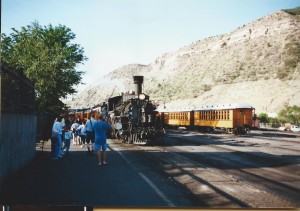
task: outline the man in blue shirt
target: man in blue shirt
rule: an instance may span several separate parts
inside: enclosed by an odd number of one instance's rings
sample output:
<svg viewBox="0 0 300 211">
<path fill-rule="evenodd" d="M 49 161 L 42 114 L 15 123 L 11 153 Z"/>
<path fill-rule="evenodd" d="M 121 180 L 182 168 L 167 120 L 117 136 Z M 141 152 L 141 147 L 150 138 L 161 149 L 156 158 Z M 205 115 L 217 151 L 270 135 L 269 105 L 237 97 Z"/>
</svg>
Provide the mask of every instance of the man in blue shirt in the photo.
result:
<svg viewBox="0 0 300 211">
<path fill-rule="evenodd" d="M 95 117 L 95 116 L 93 113 L 89 118 L 89 120 L 87 120 L 85 125 L 86 129 L 86 139 L 87 149 L 88 149 L 87 153 L 93 155 L 93 150 L 92 146 L 94 142 L 94 130 L 93 126 L 95 122 L 98 122 L 94 119 Z"/>
<path fill-rule="evenodd" d="M 107 130 L 111 128 L 111 126 L 105 121 L 104 120 L 104 116 L 102 115 L 99 116 L 99 121 L 93 122 L 93 127 L 95 131 L 94 149 L 96 152 L 99 166 L 103 164 L 103 165 L 107 165 L 106 157 L 107 143 Z M 102 163 L 101 160 L 101 156 L 102 158 Z"/>
</svg>

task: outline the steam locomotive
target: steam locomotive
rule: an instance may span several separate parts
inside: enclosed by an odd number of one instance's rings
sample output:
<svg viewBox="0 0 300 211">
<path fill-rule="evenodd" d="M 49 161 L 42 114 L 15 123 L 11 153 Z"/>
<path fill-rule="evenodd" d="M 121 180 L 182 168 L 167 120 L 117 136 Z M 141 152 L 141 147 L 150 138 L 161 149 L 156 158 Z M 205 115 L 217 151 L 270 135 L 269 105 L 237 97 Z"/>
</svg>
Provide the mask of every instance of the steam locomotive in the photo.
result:
<svg viewBox="0 0 300 211">
<path fill-rule="evenodd" d="M 108 134 L 109 138 L 116 138 L 124 142 L 129 143 L 148 144 L 152 143 L 156 144 L 162 141 L 164 132 L 159 114 L 156 110 L 156 104 L 150 100 L 149 96 L 142 93 L 143 76 L 133 76 L 135 86 L 135 90 L 132 92 L 109 98 L 108 100 L 91 108 L 79 109 L 74 109 L 70 110 L 68 115 L 69 119 L 78 121 L 87 120 L 94 113 L 96 120 L 101 113 L 104 116 L 106 121 L 112 126 L 112 130 Z"/>
<path fill-rule="evenodd" d="M 111 136 L 116 138 L 121 139 L 125 142 L 130 143 L 147 144 L 162 141 L 163 133 L 163 129 L 161 120 L 159 115 L 156 109 L 156 105 L 150 99 L 148 95 L 146 95 L 142 92 L 143 76 L 133 76 L 133 80 L 135 85 L 135 89 L 133 92 L 124 94 L 120 96 L 113 97 L 108 99 L 107 104 L 108 119 L 107 120 L 112 126 Z"/>
</svg>

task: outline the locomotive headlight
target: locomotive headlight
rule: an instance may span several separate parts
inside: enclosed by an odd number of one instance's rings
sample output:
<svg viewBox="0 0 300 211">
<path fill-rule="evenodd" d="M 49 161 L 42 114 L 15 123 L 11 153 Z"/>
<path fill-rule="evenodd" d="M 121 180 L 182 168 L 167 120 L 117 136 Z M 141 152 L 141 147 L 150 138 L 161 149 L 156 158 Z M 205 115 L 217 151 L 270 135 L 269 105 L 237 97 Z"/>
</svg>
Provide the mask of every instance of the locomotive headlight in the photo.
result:
<svg viewBox="0 0 300 211">
<path fill-rule="evenodd" d="M 114 124 L 115 129 L 117 130 L 121 130 L 122 128 L 122 124 L 118 122 Z"/>
<path fill-rule="evenodd" d="M 144 100 L 146 97 L 146 95 L 142 93 L 143 94 L 139 94 L 139 98 L 140 100 Z"/>
</svg>

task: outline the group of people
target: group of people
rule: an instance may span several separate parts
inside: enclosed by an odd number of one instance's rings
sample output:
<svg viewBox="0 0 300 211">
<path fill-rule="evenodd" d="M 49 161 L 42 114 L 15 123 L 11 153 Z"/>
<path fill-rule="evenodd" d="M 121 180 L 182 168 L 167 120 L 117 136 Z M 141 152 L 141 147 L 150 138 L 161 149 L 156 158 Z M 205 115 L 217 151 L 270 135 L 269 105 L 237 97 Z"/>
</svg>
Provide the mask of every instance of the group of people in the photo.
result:
<svg viewBox="0 0 300 211">
<path fill-rule="evenodd" d="M 81 145 L 82 148 L 86 143 L 87 149 L 87 153 L 93 155 L 96 151 L 97 157 L 98 165 L 107 165 L 106 157 L 107 143 L 107 132 L 111 127 L 104 119 L 104 115 L 100 115 L 96 120 L 94 114 L 92 114 L 87 121 L 76 120 L 71 126 L 65 123 L 63 116 L 58 116 L 55 121 L 52 128 L 51 145 L 51 155 L 52 159 L 58 159 L 69 154 L 71 142 L 73 139 L 73 145 Z"/>
</svg>

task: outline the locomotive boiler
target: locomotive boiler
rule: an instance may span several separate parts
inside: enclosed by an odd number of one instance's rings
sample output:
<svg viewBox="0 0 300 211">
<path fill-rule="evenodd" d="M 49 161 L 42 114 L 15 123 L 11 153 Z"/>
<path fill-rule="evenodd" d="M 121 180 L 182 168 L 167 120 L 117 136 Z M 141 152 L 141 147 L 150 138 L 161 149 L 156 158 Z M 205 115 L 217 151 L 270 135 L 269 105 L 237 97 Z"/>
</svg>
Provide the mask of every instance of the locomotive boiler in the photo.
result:
<svg viewBox="0 0 300 211">
<path fill-rule="evenodd" d="M 112 129 L 111 136 L 123 140 L 123 142 L 131 143 L 146 144 L 162 141 L 163 131 L 162 124 L 154 103 L 155 102 L 150 101 L 150 97 L 142 92 L 143 76 L 133 76 L 133 79 L 135 87 L 134 91 L 126 93 L 120 96 L 113 97 L 108 99 L 107 103 L 108 115 L 108 122 L 112 125 Z"/>
</svg>

